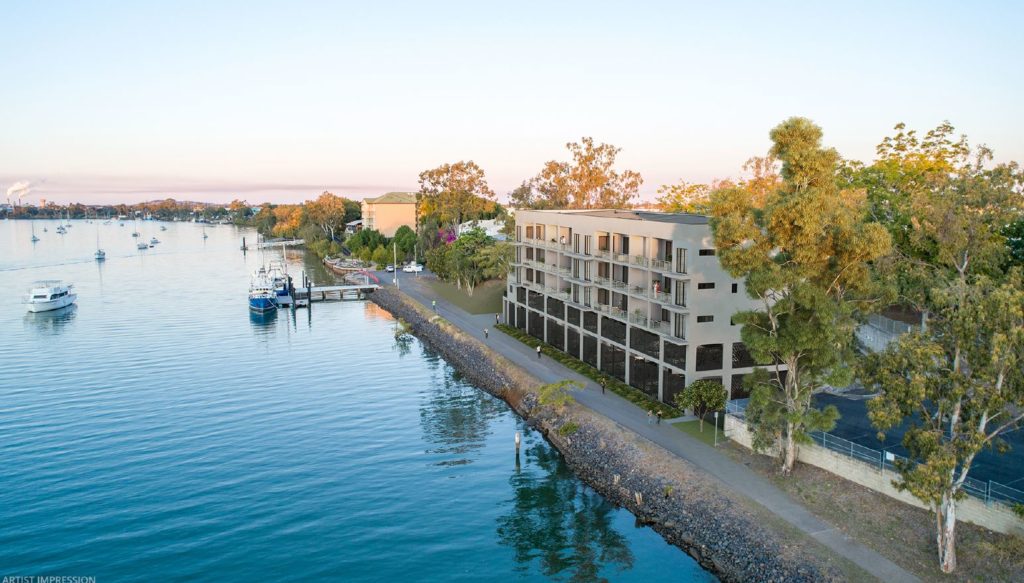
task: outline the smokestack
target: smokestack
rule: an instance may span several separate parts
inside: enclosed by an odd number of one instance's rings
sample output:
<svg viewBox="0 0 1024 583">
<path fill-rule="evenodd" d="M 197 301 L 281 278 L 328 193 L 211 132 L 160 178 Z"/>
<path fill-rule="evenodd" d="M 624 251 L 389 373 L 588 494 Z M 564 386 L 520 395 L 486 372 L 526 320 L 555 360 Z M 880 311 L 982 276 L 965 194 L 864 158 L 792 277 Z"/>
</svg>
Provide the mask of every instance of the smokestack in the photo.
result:
<svg viewBox="0 0 1024 583">
<path fill-rule="evenodd" d="M 23 197 L 29 194 L 32 190 L 32 183 L 27 181 L 19 181 L 10 186 L 6 191 L 8 202 L 9 204 L 12 197 L 17 197 L 17 203 L 20 204 Z"/>
</svg>

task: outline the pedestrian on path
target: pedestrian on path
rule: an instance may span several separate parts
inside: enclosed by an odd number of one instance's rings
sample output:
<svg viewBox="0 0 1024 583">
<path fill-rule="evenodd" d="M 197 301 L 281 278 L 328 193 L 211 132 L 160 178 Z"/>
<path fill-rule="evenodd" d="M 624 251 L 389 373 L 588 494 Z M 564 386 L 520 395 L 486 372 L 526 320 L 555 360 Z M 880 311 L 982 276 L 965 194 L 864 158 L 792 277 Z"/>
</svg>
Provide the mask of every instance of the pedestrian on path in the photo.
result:
<svg viewBox="0 0 1024 583">
<path fill-rule="evenodd" d="M 603 378 L 601 378 L 599 382 L 601 387 L 602 393 L 603 394 L 605 394 L 607 381 Z"/>
<path fill-rule="evenodd" d="M 436 300 L 432 300 L 432 307 L 434 312 L 436 313 L 437 311 L 437 304 Z"/>
<path fill-rule="evenodd" d="M 484 332 L 485 338 L 486 340 L 488 337 L 488 329 L 486 328 L 484 328 Z"/>
<path fill-rule="evenodd" d="M 541 348 L 539 344 L 536 348 L 536 351 L 538 359 L 542 358 L 541 357 Z"/>
<path fill-rule="evenodd" d="M 647 421 L 648 425 L 652 424 L 653 422 L 653 411 L 649 410 L 648 409 L 647 416 Z"/>
<path fill-rule="evenodd" d="M 657 424 L 661 424 L 660 423 L 662 419 L 662 411 L 660 410 L 658 410 L 656 415 L 657 419 Z"/>
<path fill-rule="evenodd" d="M 499 323 L 500 325 L 500 314 L 496 313 L 495 316 L 495 323 L 496 327 Z"/>
</svg>

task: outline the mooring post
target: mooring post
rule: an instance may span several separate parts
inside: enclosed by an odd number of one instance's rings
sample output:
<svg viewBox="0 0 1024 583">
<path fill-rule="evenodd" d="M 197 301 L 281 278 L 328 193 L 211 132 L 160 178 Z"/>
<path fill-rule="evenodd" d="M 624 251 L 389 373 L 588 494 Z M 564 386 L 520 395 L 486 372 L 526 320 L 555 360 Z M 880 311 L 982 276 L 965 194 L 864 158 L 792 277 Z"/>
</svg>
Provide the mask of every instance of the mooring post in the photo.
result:
<svg viewBox="0 0 1024 583">
<path fill-rule="evenodd" d="M 515 434 L 514 438 L 515 444 L 515 450 L 517 454 L 519 453 L 521 444 L 521 434 L 518 430 Z"/>
</svg>

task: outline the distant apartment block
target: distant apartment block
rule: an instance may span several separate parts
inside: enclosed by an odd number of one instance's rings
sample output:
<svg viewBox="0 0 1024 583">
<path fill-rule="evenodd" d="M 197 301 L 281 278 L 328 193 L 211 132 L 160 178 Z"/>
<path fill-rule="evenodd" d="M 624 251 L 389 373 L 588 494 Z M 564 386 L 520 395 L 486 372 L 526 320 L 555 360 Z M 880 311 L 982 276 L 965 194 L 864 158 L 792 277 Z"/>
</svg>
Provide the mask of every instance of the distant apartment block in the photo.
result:
<svg viewBox="0 0 1024 583">
<path fill-rule="evenodd" d="M 362 204 L 362 228 L 377 230 L 387 237 L 393 237 L 398 228 L 405 225 L 415 229 L 416 221 L 416 193 L 391 192 L 379 197 L 363 199 Z"/>
<path fill-rule="evenodd" d="M 757 306 L 746 296 L 743 282 L 733 278 L 719 265 L 706 216 L 626 210 L 546 211 L 519 210 L 516 215 L 515 252 L 503 307 L 506 322 L 667 403 L 688 383 L 705 377 L 720 381 L 730 392 L 730 398 L 743 397 L 742 376 L 752 371 L 755 364 L 740 339 L 740 326 L 731 323 L 735 312 Z"/>
</svg>

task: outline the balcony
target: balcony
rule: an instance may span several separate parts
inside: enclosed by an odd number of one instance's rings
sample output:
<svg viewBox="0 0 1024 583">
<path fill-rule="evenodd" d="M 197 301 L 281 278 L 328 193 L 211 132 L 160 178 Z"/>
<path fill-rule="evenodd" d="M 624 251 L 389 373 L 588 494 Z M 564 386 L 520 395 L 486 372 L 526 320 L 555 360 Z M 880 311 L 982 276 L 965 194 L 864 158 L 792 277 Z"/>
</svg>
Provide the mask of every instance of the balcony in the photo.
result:
<svg viewBox="0 0 1024 583">
<path fill-rule="evenodd" d="M 642 267 L 648 267 L 649 263 L 649 259 L 645 257 L 638 255 L 632 255 L 628 257 L 631 265 Z"/>
<path fill-rule="evenodd" d="M 595 309 L 601 313 L 623 320 L 627 320 L 627 313 L 624 311 L 614 306 L 603 304 L 595 304 Z"/>
<path fill-rule="evenodd" d="M 616 280 L 611 280 L 611 287 L 615 289 L 622 290 L 624 291 L 628 289 L 629 285 L 624 282 Z"/>
<path fill-rule="evenodd" d="M 650 259 L 650 267 L 655 270 L 668 273 L 672 273 L 672 265 L 670 260 Z"/>
<path fill-rule="evenodd" d="M 653 288 L 647 291 L 647 298 L 654 300 L 660 303 L 667 303 L 671 302 L 671 297 L 669 293 L 664 292 L 656 291 L 655 292 Z"/>
<path fill-rule="evenodd" d="M 610 252 L 606 249 L 599 249 L 593 252 L 593 256 L 594 258 L 609 260 L 611 256 Z"/>
<path fill-rule="evenodd" d="M 626 254 L 613 254 L 612 258 L 614 261 L 622 263 L 629 263 L 630 259 L 630 256 Z"/>
</svg>

